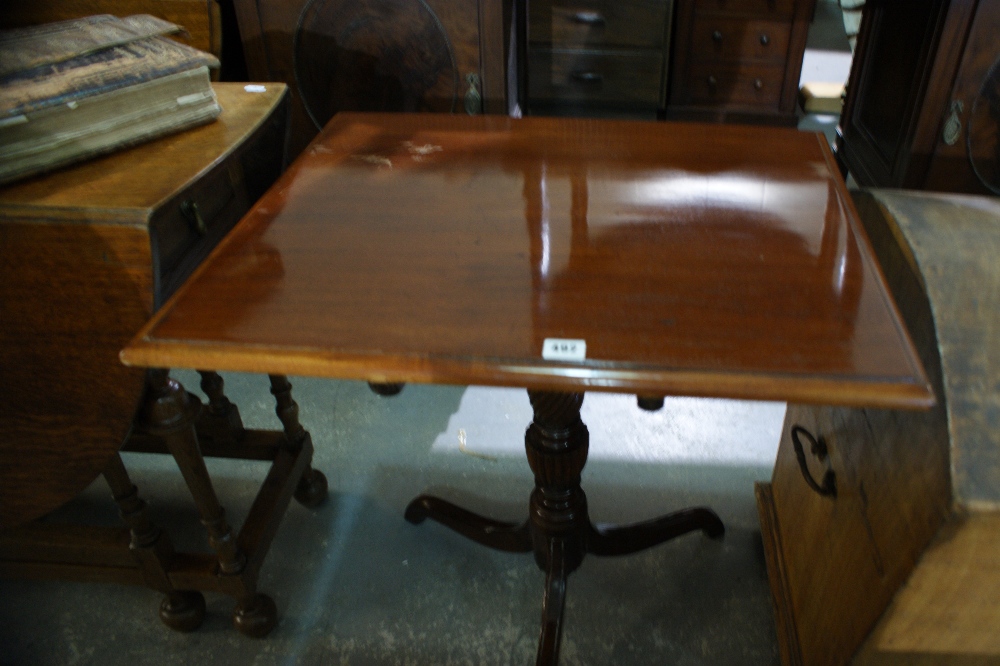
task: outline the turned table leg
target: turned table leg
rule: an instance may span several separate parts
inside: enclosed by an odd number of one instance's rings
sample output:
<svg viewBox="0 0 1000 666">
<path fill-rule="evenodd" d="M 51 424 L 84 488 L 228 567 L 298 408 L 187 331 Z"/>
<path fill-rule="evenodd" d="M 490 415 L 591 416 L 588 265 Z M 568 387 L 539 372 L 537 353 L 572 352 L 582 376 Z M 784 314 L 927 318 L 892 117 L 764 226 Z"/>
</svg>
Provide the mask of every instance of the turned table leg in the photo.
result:
<svg viewBox="0 0 1000 666">
<path fill-rule="evenodd" d="M 423 495 L 410 502 L 404 518 L 415 524 L 430 518 L 482 544 L 496 549 L 519 552 L 533 552 L 537 564 L 546 574 L 541 625 L 536 665 L 554 665 L 558 660 L 568 575 L 579 567 L 587 553 L 603 556 L 630 554 L 695 530 L 701 530 L 708 536 L 719 539 L 724 533 L 724 527 L 715 512 L 703 507 L 686 509 L 651 520 L 626 526 L 594 526 L 589 519 L 586 497 L 580 485 L 582 471 L 586 463 L 589 445 L 589 432 L 579 416 L 584 394 L 528 390 L 534 417 L 525 434 L 526 455 L 535 478 L 535 486 L 529 501 L 529 518 L 525 524 L 501 523 L 467 511 L 439 498 Z"/>
<path fill-rule="evenodd" d="M 120 456 L 117 452 L 109 462 L 103 474 L 119 507 L 119 514 L 130 530 L 130 550 L 138 563 L 146 585 L 166 594 L 160 606 L 160 617 L 164 624 L 177 631 L 190 632 L 198 628 L 204 620 L 206 607 L 204 596 L 198 590 L 175 590 L 167 574 L 174 550 L 167 534 L 149 520 L 146 502 L 140 498 L 136 487 L 131 481 Z"/>
<path fill-rule="evenodd" d="M 145 430 L 164 439 L 169 450 L 177 462 L 183 477 L 193 497 L 202 522 L 208 533 L 209 543 L 218 558 L 220 572 L 224 574 L 238 574 L 243 568 L 247 559 L 239 548 L 214 490 L 200 450 L 194 426 L 198 403 L 192 402 L 181 385 L 170 377 L 166 369 L 149 370 L 149 395 L 140 415 Z"/>
<path fill-rule="evenodd" d="M 199 403 L 190 399 L 183 387 L 170 377 L 166 369 L 149 370 L 147 400 L 140 413 L 141 424 L 146 431 L 163 438 L 169 451 L 175 459 L 197 507 L 201 521 L 207 532 L 210 546 L 216 554 L 220 574 L 235 576 L 241 590 L 233 616 L 235 627 L 246 635 L 258 637 L 268 634 L 276 624 L 277 612 L 273 599 L 257 592 L 253 576 L 240 576 L 247 563 L 246 554 L 240 549 L 212 485 L 198 442 L 195 426 Z M 168 599 L 169 613 L 176 614 L 181 611 L 174 607 L 175 603 L 182 606 L 191 600 L 179 599 Z"/>
<path fill-rule="evenodd" d="M 292 386 L 285 375 L 269 375 L 271 386 L 271 392 L 276 401 L 276 413 L 283 426 L 288 449 L 293 452 L 299 452 L 310 436 L 298 420 L 299 409 L 291 394 Z M 304 506 L 311 508 L 318 506 L 326 499 L 328 491 L 328 483 L 324 474 L 309 465 L 304 471 L 299 481 L 294 494 L 295 499 Z"/>
</svg>

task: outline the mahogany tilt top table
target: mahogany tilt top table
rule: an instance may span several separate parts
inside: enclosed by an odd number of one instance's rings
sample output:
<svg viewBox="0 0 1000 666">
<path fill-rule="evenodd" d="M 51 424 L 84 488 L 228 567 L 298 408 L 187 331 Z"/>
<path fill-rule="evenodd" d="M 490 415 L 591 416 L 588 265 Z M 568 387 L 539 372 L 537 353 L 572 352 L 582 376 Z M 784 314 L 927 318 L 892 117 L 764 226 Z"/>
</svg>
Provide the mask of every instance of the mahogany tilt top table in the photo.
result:
<svg viewBox="0 0 1000 666">
<path fill-rule="evenodd" d="M 918 409 L 933 404 L 933 393 L 885 284 L 823 136 L 776 128 L 564 119 L 372 114 L 337 115 L 316 140 L 121 354 L 126 364 L 165 368 L 173 366 L 367 380 L 378 385 L 408 382 L 499 385 L 527 388 L 535 412 L 525 442 L 536 483 L 525 525 L 496 523 L 429 496 L 415 499 L 406 512 L 412 523 L 431 517 L 491 547 L 533 553 L 547 575 L 539 663 L 556 661 L 566 578 L 588 552 L 604 555 L 632 552 L 697 528 L 718 537 L 724 526 L 708 508 L 690 509 L 629 528 L 592 527 L 579 482 L 589 439 L 579 414 L 585 390 L 636 393 L 647 408 L 671 394 Z"/>
</svg>

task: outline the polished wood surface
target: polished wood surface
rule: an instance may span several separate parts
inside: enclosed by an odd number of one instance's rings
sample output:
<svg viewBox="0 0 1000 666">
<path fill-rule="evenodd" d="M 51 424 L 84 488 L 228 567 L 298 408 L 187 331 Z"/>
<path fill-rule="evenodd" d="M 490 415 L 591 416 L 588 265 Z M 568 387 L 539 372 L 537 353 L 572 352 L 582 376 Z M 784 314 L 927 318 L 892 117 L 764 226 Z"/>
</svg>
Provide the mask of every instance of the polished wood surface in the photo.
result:
<svg viewBox="0 0 1000 666">
<path fill-rule="evenodd" d="M 906 407 L 926 407 L 934 398 L 890 298 L 823 137 L 791 130 L 686 124 L 418 115 L 340 114 L 121 356 L 127 364 L 277 372 L 392 382 L 425 382 L 522 386 L 550 390 L 609 390 Z M 585 339 L 586 360 L 573 363 L 542 359 L 545 338 Z"/>
<path fill-rule="evenodd" d="M 282 135 L 265 150 L 253 138 L 268 130 L 285 95 L 285 85 L 276 83 L 265 93 L 248 93 L 238 84 L 214 84 L 223 112 L 217 122 L 0 189 L 0 429 L 0 527 L 10 527 L 43 515 L 79 493 L 100 473 L 128 433 L 142 393 L 143 373 L 121 366 L 116 354 L 178 283 L 263 192 L 280 170 Z M 184 201 L 199 202 L 207 232 L 199 234 L 181 212 Z M 267 152 L 273 165 L 258 164 L 259 152 Z"/>
</svg>

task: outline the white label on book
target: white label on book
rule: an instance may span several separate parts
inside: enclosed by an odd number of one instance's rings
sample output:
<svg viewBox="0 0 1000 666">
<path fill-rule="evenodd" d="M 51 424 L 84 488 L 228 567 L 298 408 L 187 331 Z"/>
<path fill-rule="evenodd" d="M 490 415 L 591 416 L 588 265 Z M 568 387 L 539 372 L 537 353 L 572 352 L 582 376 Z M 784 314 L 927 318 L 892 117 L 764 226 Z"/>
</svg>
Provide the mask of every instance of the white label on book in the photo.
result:
<svg viewBox="0 0 1000 666">
<path fill-rule="evenodd" d="M 24 115 L 19 115 L 6 118 L 0 119 L 0 127 L 4 127 L 26 123 L 28 122 L 28 118 Z"/>
<path fill-rule="evenodd" d="M 211 96 L 209 92 L 199 92 L 176 98 L 177 105 L 183 106 L 192 104 L 203 101 Z"/>
<path fill-rule="evenodd" d="M 544 360 L 577 361 L 585 360 L 586 356 L 586 344 L 585 340 L 579 339 L 570 339 L 546 338 L 543 343 L 542 356 Z"/>
<path fill-rule="evenodd" d="M 265 85 L 252 84 L 244 86 L 245 92 L 257 93 L 261 93 L 266 92 L 267 89 Z"/>
</svg>

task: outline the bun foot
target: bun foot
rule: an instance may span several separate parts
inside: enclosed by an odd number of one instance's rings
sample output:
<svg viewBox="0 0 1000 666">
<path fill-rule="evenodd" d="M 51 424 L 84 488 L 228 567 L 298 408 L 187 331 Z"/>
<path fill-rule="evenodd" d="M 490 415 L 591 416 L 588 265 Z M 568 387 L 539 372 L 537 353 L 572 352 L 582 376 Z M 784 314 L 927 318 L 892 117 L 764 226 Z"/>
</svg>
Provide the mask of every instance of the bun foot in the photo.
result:
<svg viewBox="0 0 1000 666">
<path fill-rule="evenodd" d="M 205 598 L 201 592 L 188 590 L 169 593 L 161 602 L 159 614 L 162 622 L 171 629 L 182 632 L 190 632 L 196 630 L 203 622 L 206 610 Z"/>
<path fill-rule="evenodd" d="M 301 478 L 294 493 L 295 499 L 302 505 L 308 508 L 315 508 L 324 502 L 328 494 L 328 481 L 323 473 L 314 469 L 307 469 Z"/>
<path fill-rule="evenodd" d="M 379 383 L 369 382 L 368 385 L 371 391 L 380 396 L 387 397 L 395 396 L 403 390 L 405 383 Z"/>
<path fill-rule="evenodd" d="M 241 633 L 250 637 L 261 638 L 269 634 L 277 624 L 277 609 L 274 601 L 267 595 L 259 593 L 237 604 L 233 612 L 233 625 Z"/>
</svg>

